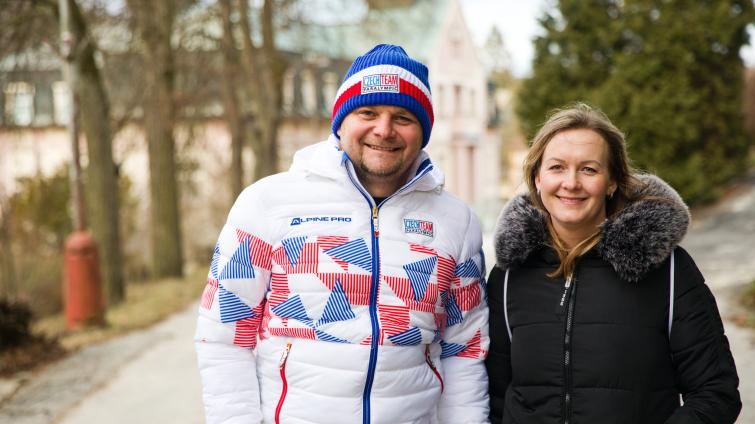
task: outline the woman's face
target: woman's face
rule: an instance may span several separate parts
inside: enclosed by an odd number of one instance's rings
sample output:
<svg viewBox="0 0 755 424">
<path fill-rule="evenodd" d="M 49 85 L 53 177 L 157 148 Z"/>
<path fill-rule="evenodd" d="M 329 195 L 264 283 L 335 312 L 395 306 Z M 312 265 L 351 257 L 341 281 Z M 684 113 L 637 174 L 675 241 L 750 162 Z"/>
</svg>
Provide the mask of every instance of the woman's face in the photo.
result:
<svg viewBox="0 0 755 424">
<path fill-rule="evenodd" d="M 615 191 L 616 184 L 608 173 L 609 154 L 607 142 L 596 132 L 589 129 L 569 129 L 558 133 L 547 143 L 535 181 L 541 200 L 549 214 L 556 232 L 568 247 L 572 247 L 591 235 L 604 220 L 606 216 L 606 197 Z"/>
</svg>

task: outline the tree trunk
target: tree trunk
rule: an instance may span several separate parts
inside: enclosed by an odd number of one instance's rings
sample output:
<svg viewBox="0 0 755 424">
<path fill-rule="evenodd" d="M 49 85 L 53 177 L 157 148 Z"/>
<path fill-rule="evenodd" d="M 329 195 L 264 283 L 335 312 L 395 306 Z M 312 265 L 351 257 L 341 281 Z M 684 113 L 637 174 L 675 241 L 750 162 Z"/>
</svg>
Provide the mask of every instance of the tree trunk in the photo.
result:
<svg viewBox="0 0 755 424">
<path fill-rule="evenodd" d="M 14 300 L 17 293 L 17 280 L 15 270 L 14 258 L 10 241 L 10 226 L 11 212 L 8 203 L 3 196 L 4 194 L 0 192 L 0 298 Z"/>
<path fill-rule="evenodd" d="M 98 244 L 102 276 L 109 306 L 122 302 L 125 294 L 120 241 L 118 186 L 116 169 L 112 156 L 112 145 L 109 110 L 109 102 L 106 95 L 100 73 L 95 64 L 94 55 L 96 50 L 92 40 L 88 36 L 86 23 L 75 1 L 68 0 L 71 17 L 71 30 L 79 44 L 74 63 L 78 77 L 75 89 L 79 100 L 81 127 L 86 137 L 88 157 L 87 176 L 87 203 L 92 231 Z"/>
<path fill-rule="evenodd" d="M 223 57 L 223 83 L 224 111 L 231 138 L 231 153 L 230 176 L 231 196 L 234 200 L 240 193 L 243 188 L 244 174 L 242 160 L 242 151 L 245 143 L 244 136 L 244 127 L 240 111 L 239 100 L 236 92 L 242 73 L 238 59 L 239 52 L 234 41 L 233 26 L 231 19 L 232 9 L 231 0 L 220 0 L 220 4 L 223 24 L 223 36 L 221 41 Z"/>
<path fill-rule="evenodd" d="M 281 118 L 281 98 L 283 75 L 286 66 L 275 47 L 274 42 L 274 26 L 273 21 L 274 5 L 272 0 L 265 0 L 260 16 L 262 24 L 262 48 L 255 48 L 251 38 L 251 28 L 249 24 L 247 1 L 238 1 L 243 47 L 242 57 L 245 65 L 244 74 L 249 75 L 256 84 L 248 83 L 249 90 L 255 106 L 257 130 L 251 142 L 255 157 L 254 177 L 255 181 L 278 171 L 278 152 L 277 139 Z"/>
<path fill-rule="evenodd" d="M 144 97 L 144 124 L 148 147 L 150 176 L 152 267 L 152 276 L 158 278 L 182 275 L 182 265 L 183 259 L 178 206 L 178 187 L 176 175 L 175 144 L 173 137 L 174 111 L 175 107 L 173 99 L 174 75 L 174 60 L 171 38 L 175 16 L 175 0 L 167 0 L 154 2 L 143 0 L 130 0 L 129 4 L 135 20 L 137 31 L 143 44 L 143 56 L 145 76 L 145 92 L 150 94 Z"/>
</svg>

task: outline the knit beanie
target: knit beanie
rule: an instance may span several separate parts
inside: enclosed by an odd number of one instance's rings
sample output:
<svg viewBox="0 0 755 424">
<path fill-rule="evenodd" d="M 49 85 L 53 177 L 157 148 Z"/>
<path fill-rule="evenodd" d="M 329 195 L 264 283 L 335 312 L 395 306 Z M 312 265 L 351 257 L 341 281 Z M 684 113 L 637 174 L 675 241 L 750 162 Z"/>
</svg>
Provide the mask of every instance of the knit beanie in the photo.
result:
<svg viewBox="0 0 755 424">
<path fill-rule="evenodd" d="M 337 132 L 344 118 L 352 111 L 362 106 L 375 105 L 389 105 L 402 107 L 413 113 L 421 125 L 423 138 L 422 147 L 426 146 L 429 140 L 434 120 L 430 87 L 428 80 L 428 70 L 425 65 L 409 57 L 403 48 L 395 45 L 379 44 L 363 55 L 355 59 L 337 92 L 332 114 L 332 133 L 338 137 Z"/>
</svg>

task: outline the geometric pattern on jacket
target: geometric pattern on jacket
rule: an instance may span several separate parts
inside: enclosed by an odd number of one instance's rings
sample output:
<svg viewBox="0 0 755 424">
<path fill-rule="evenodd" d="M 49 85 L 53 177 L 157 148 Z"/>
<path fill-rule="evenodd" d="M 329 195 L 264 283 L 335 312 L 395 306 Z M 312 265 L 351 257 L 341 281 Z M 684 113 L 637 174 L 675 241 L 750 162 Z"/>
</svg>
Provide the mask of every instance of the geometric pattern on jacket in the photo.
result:
<svg viewBox="0 0 755 424">
<path fill-rule="evenodd" d="M 358 238 L 351 240 L 342 236 L 322 236 L 294 237 L 281 240 L 274 248 L 256 236 L 234 228 L 231 237 L 222 237 L 215 249 L 200 307 L 210 311 L 215 303 L 221 323 L 235 323 L 233 344 L 254 349 L 257 337 L 286 336 L 345 343 L 371 344 L 371 335 L 360 337 L 344 334 L 337 325 L 357 318 L 353 308 L 368 306 L 372 274 L 368 241 Z M 409 243 L 404 252 L 391 252 L 416 259 L 406 263 L 396 275 L 381 275 L 379 300 L 377 306 L 380 329 L 379 345 L 416 345 L 441 341 L 442 357 L 453 356 L 483 358 L 480 330 L 463 343 L 448 343 L 440 339 L 447 329 L 463 322 L 464 313 L 479 306 L 484 299 L 484 271 L 480 255 L 457 265 L 454 260 L 422 245 Z M 270 275 L 270 289 L 265 299 L 255 305 L 248 305 L 226 287 L 250 283 L 257 275 Z M 310 304 L 290 287 L 291 282 L 302 284 L 305 279 L 319 283 L 330 292 L 325 303 Z M 410 321 L 410 312 L 415 315 L 414 326 Z M 220 250 L 231 253 L 225 257 Z"/>
</svg>

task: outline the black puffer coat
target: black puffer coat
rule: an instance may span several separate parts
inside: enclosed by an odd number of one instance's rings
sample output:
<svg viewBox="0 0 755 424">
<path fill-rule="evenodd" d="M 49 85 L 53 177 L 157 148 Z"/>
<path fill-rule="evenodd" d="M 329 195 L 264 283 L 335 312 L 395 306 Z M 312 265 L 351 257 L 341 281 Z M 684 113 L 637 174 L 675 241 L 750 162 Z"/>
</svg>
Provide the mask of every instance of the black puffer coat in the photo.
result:
<svg viewBox="0 0 755 424">
<path fill-rule="evenodd" d="M 673 189 L 654 177 L 645 177 L 648 184 L 642 193 L 671 200 L 664 202 L 645 200 L 633 203 L 603 225 L 603 236 L 599 244 L 580 260 L 568 289 L 564 278 L 552 279 L 544 275 L 558 268 L 558 256 L 546 245 L 548 237 L 544 217 L 523 195 L 515 198 L 503 209 L 496 233 L 496 264 L 489 278 L 490 331 L 491 343 L 487 364 L 490 382 L 491 416 L 492 423 L 652 424 L 657 423 L 733 423 L 741 408 L 736 370 L 714 299 L 690 255 L 677 245 L 685 233 L 690 219 L 685 205 Z M 668 332 L 670 256 L 673 250 L 675 261 L 673 324 L 670 338 Z M 509 339 L 504 308 L 505 269 L 509 269 L 506 306 L 513 344 Z M 680 406 L 679 393 L 684 398 L 684 406 Z"/>
</svg>

